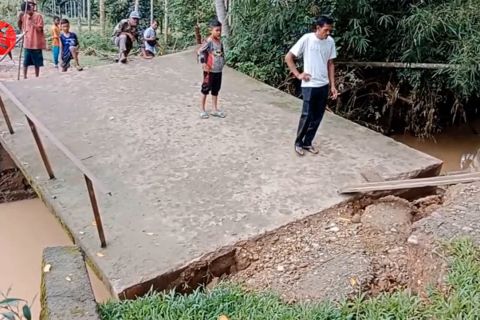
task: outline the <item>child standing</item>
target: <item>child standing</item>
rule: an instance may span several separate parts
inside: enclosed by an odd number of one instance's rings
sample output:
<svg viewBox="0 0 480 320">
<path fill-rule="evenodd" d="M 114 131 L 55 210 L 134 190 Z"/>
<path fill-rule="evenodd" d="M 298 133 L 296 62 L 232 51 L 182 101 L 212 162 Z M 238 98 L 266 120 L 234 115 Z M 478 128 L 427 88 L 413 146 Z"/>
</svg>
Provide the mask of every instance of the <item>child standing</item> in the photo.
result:
<svg viewBox="0 0 480 320">
<path fill-rule="evenodd" d="M 55 68 L 58 68 L 59 59 L 60 47 L 60 18 L 56 15 L 53 19 L 53 25 L 51 29 L 52 43 L 52 48 L 53 60 Z"/>
<path fill-rule="evenodd" d="M 225 62 L 223 45 L 221 41 L 221 33 L 222 25 L 218 20 L 214 20 L 209 23 L 210 35 L 198 51 L 199 58 L 203 68 L 203 81 L 201 89 L 202 96 L 201 101 L 201 111 L 200 118 L 205 119 L 210 118 L 206 110 L 206 100 L 209 93 L 212 95 L 212 102 L 213 112 L 210 114 L 217 117 L 224 118 L 225 116 L 224 112 L 218 109 L 218 94 L 221 88 L 222 78 L 222 73 Z"/>
<path fill-rule="evenodd" d="M 75 60 L 76 68 L 78 71 L 82 71 L 83 69 L 80 65 L 78 56 L 79 54 L 79 43 L 78 38 L 76 34 L 70 31 L 70 25 L 68 19 L 62 19 L 61 24 L 62 32 L 60 36 L 60 46 L 61 56 L 62 64 L 61 62 L 62 71 L 66 72 L 70 66 L 70 62 L 72 58 Z"/>
</svg>

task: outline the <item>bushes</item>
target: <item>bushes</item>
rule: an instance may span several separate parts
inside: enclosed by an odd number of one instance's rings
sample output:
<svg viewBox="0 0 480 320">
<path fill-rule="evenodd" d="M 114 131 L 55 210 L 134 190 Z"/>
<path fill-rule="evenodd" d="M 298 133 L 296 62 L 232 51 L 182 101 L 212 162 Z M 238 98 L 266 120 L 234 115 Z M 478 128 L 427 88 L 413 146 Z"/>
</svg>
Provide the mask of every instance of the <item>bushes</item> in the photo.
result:
<svg viewBox="0 0 480 320">
<path fill-rule="evenodd" d="M 186 47 L 195 44 L 195 38 L 194 29 L 197 24 L 201 29 L 202 36 L 204 37 L 208 36 L 208 30 L 207 25 L 210 20 L 215 17 L 214 0 L 174 0 L 169 2 L 170 4 L 169 10 L 170 14 L 170 27 L 172 30 L 172 42 L 176 42 L 176 47 Z"/>
<path fill-rule="evenodd" d="M 116 51 L 112 41 L 110 37 L 106 36 L 102 36 L 100 32 L 90 31 L 82 31 L 81 36 L 79 37 L 81 49 L 84 50 L 93 49 L 108 52 L 112 52 Z"/>
<path fill-rule="evenodd" d="M 287 78 L 288 72 L 283 61 L 284 55 L 293 44 L 306 32 L 312 29 L 313 18 L 323 12 L 333 12 L 335 1 L 312 1 L 308 0 L 286 1 L 257 0 L 240 0 L 234 2 L 231 14 L 233 18 L 231 39 L 229 39 L 230 49 L 228 53 L 228 61 L 230 65 L 247 74 L 271 85 L 278 87 Z"/>
<path fill-rule="evenodd" d="M 422 136 L 428 136 L 440 131 L 443 127 L 479 114 L 476 105 L 479 99 L 478 89 L 480 81 L 480 0 L 383 1 L 369 0 L 352 1 L 348 0 L 299 1 L 279 0 L 236 0 L 231 11 L 233 21 L 228 60 L 233 67 L 271 85 L 297 93 L 298 81 L 291 79 L 285 83 L 288 73 L 282 57 L 298 38 L 310 29 L 312 18 L 322 14 L 331 14 L 336 20 L 334 33 L 340 60 L 349 61 L 400 61 L 416 63 L 436 63 L 452 64 L 450 68 L 437 70 L 383 69 L 370 70 L 360 69 L 343 69 L 339 74 L 341 81 L 347 79 L 343 75 L 347 74 L 355 79 L 341 84 L 348 89 L 336 107 L 336 111 L 346 117 L 386 133 L 407 130 Z"/>
</svg>

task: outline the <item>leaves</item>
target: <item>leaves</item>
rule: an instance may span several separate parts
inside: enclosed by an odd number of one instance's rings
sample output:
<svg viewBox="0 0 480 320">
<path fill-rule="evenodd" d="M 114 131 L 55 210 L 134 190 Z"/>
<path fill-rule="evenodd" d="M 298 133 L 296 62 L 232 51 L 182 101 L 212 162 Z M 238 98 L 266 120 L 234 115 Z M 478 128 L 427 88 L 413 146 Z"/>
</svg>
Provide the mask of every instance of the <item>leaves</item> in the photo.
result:
<svg viewBox="0 0 480 320">
<path fill-rule="evenodd" d="M 5 319 L 10 320 L 15 320 L 15 314 L 12 312 L 3 312 L 5 313 L 0 313 L 0 315 L 2 315 Z"/>
<path fill-rule="evenodd" d="M 6 294 L 0 293 L 1 296 L 6 297 L 0 303 L 0 319 L 12 320 L 21 319 L 31 320 L 32 318 L 30 307 L 26 304 L 27 302 L 26 300 L 17 298 L 8 298 L 7 296 L 10 291 L 10 288 Z M 23 311 L 20 314 L 20 308 Z"/>
<path fill-rule="evenodd" d="M 23 302 L 24 300 L 16 298 L 7 298 L 1 301 L 0 302 L 0 307 L 10 306 L 11 305 L 15 305 L 19 303 L 19 302 Z"/>
<path fill-rule="evenodd" d="M 30 307 L 28 305 L 24 305 L 22 309 L 23 315 L 27 320 L 31 320 L 32 318 Z"/>
</svg>

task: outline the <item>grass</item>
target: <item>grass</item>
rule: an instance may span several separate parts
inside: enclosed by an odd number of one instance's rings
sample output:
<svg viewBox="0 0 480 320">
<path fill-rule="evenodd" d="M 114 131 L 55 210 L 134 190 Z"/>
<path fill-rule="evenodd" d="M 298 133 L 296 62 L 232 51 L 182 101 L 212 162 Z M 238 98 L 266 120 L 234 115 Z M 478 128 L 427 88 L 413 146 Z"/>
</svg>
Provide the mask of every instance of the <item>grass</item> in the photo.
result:
<svg viewBox="0 0 480 320">
<path fill-rule="evenodd" d="M 116 49 L 111 37 L 106 35 L 104 36 L 98 31 L 91 31 L 84 30 L 79 37 L 80 43 L 82 48 L 85 49 L 91 48 L 99 51 L 108 52 L 116 52 Z"/>
<path fill-rule="evenodd" d="M 170 320 L 217 319 L 223 314 L 231 320 L 240 320 L 253 319 L 258 320 L 325 319 L 477 319 L 480 315 L 480 250 L 469 240 L 464 239 L 453 242 L 446 249 L 451 258 L 451 263 L 446 285 L 447 290 L 433 289 L 426 300 L 404 292 L 382 295 L 372 298 L 359 297 L 353 300 L 339 303 L 299 304 L 286 304 L 273 294 L 251 292 L 233 283 L 224 283 L 210 291 L 199 289 L 189 295 L 179 295 L 172 292 L 167 294 L 152 293 L 136 300 L 126 301 L 111 301 L 100 306 L 102 320 L 148 320 L 161 319 Z"/>
</svg>

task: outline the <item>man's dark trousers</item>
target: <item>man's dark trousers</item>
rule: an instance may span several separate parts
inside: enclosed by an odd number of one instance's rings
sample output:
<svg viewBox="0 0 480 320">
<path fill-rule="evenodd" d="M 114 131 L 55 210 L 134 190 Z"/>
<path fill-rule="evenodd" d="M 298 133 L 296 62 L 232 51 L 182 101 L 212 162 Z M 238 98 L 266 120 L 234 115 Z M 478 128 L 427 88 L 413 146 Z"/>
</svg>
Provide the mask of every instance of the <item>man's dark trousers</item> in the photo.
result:
<svg viewBox="0 0 480 320">
<path fill-rule="evenodd" d="M 302 87 L 303 103 L 302 113 L 300 118 L 296 141 L 295 140 L 295 145 L 301 147 L 310 147 L 324 115 L 328 97 L 329 85 L 324 85 L 326 86 L 312 88 L 310 87 Z"/>
</svg>

